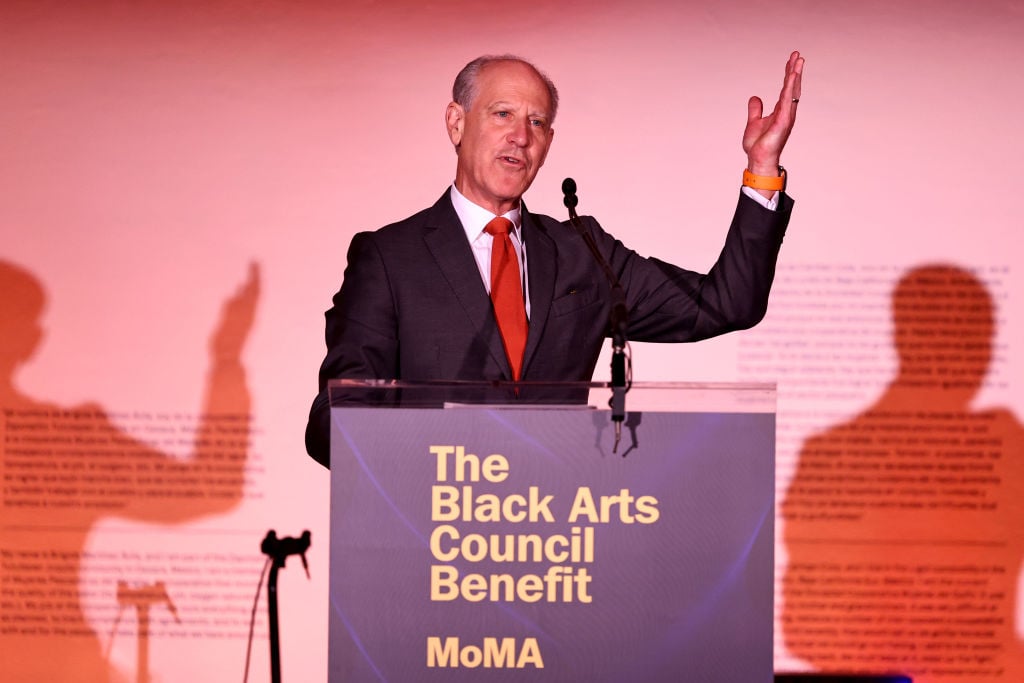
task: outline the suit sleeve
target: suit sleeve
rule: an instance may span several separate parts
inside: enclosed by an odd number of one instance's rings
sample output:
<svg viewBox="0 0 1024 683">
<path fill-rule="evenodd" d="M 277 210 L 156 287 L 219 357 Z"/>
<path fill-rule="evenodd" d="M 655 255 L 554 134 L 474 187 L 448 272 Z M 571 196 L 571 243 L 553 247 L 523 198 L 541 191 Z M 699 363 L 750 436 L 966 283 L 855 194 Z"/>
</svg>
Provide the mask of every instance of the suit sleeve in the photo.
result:
<svg viewBox="0 0 1024 683">
<path fill-rule="evenodd" d="M 636 341 L 667 342 L 691 342 L 755 326 L 766 313 L 769 293 L 774 278 L 777 259 L 793 205 L 792 199 L 782 194 L 777 211 L 772 211 L 741 194 L 721 254 L 707 274 L 696 273 L 655 258 L 642 258 L 608 236 L 603 235 L 611 263 L 625 289 L 629 311 L 629 337 Z"/>
<path fill-rule="evenodd" d="M 353 237 L 348 253 L 348 262 L 341 287 L 333 299 L 333 307 L 326 312 L 325 338 L 327 353 L 319 372 L 319 392 L 312 405 L 305 435 L 306 450 L 313 458 L 329 468 L 330 402 L 327 387 L 328 380 L 343 378 L 370 379 L 384 379 L 400 377 L 398 357 L 399 345 L 395 309 L 388 273 L 372 233 L 359 233 Z"/>
</svg>

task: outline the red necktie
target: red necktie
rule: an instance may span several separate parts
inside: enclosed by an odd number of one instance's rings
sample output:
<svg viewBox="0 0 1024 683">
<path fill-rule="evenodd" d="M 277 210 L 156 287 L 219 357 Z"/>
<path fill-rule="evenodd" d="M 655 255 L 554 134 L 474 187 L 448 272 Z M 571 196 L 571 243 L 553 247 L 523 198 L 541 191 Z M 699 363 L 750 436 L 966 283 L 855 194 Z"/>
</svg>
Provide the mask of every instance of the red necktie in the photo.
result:
<svg viewBox="0 0 1024 683">
<path fill-rule="evenodd" d="M 491 255 L 491 288 L 490 292 L 497 323 L 502 336 L 507 357 L 513 372 L 513 379 L 520 380 L 528 327 L 518 257 L 509 235 L 513 225 L 511 221 L 502 217 L 496 217 L 486 225 L 485 231 L 493 236 Z"/>
</svg>

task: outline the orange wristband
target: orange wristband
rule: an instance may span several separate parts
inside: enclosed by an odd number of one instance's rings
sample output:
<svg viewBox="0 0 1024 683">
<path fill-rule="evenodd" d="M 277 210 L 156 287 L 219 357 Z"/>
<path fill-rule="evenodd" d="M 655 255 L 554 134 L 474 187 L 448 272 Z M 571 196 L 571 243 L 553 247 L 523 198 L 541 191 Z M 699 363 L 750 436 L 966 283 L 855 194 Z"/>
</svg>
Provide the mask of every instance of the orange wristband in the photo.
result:
<svg viewBox="0 0 1024 683">
<path fill-rule="evenodd" d="M 742 185 L 755 189 L 775 191 L 784 191 L 787 183 L 787 172 L 780 164 L 779 169 L 779 176 L 761 176 L 753 174 L 748 170 L 744 168 Z"/>
</svg>

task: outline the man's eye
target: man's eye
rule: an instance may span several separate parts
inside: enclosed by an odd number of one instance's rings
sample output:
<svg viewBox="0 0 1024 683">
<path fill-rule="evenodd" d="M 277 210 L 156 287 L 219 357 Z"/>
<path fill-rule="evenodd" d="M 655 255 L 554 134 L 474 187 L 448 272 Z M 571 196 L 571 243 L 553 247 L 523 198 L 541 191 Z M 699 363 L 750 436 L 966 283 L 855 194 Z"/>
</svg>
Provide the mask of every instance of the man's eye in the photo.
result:
<svg viewBox="0 0 1024 683">
<path fill-rule="evenodd" d="M 506 111 L 498 111 L 497 113 L 496 111 L 496 115 L 501 118 L 508 118 L 510 114 Z"/>
<path fill-rule="evenodd" d="M 536 127 L 544 127 L 545 123 L 543 120 L 539 119 L 532 119 L 530 124 Z"/>
</svg>

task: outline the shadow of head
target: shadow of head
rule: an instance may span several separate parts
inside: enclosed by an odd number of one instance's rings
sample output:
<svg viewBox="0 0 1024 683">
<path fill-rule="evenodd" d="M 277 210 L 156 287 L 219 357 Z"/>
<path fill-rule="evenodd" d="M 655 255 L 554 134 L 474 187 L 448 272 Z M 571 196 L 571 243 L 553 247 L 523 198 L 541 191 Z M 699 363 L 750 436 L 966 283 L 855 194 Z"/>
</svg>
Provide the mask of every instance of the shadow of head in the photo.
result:
<svg viewBox="0 0 1024 683">
<path fill-rule="evenodd" d="M 962 268 L 946 264 L 933 264 L 915 268 L 906 273 L 894 289 L 892 305 L 895 347 L 899 357 L 899 384 L 932 391 L 941 391 L 962 401 L 968 401 L 981 385 L 990 365 L 995 328 L 994 303 L 985 285 L 972 273 Z"/>
<path fill-rule="evenodd" d="M 45 291 L 36 277 L 23 268 L 11 262 L 0 259 L 0 335 L 0 369 L 8 375 L 16 366 L 30 358 L 38 347 L 42 337 L 42 330 L 40 320 L 46 301 Z"/>
</svg>

